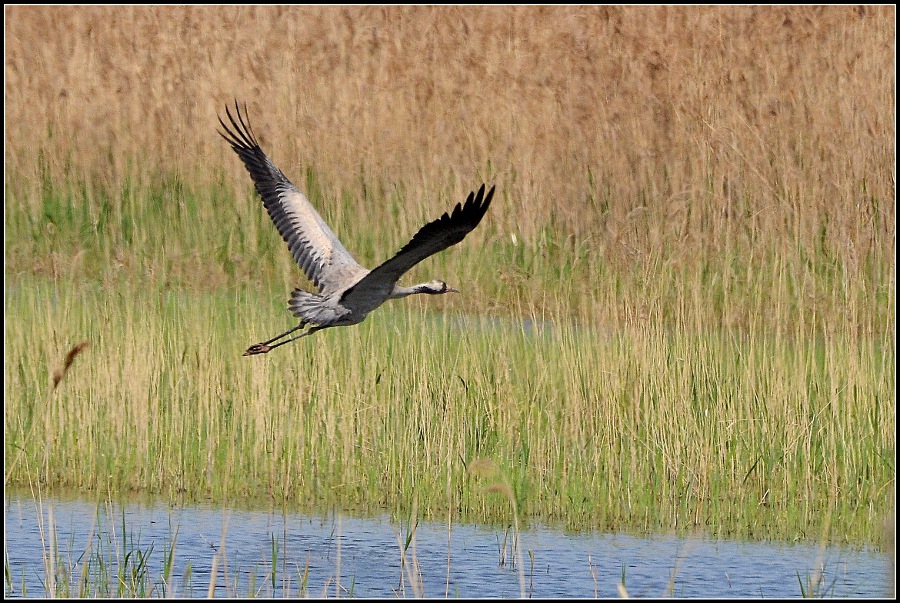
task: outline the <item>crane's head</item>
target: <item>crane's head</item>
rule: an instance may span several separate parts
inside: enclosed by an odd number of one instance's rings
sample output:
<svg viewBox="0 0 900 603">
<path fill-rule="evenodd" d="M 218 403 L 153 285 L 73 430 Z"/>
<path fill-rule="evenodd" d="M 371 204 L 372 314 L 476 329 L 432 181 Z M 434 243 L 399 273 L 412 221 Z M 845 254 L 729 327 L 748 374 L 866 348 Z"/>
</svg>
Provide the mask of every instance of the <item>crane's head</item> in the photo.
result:
<svg viewBox="0 0 900 603">
<path fill-rule="evenodd" d="M 417 293 L 437 294 L 441 294 L 453 292 L 459 293 L 459 290 L 450 287 L 444 282 L 440 280 L 434 280 L 421 284 L 414 288 Z"/>
</svg>

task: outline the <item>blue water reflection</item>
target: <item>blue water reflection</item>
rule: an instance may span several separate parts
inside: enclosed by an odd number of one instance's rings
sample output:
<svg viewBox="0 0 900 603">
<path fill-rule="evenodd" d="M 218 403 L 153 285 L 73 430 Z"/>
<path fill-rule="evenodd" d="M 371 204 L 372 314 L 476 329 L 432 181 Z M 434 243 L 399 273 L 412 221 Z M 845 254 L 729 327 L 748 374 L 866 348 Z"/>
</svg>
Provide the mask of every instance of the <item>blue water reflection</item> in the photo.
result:
<svg viewBox="0 0 900 603">
<path fill-rule="evenodd" d="M 619 535 L 571 534 L 545 527 L 532 527 L 520 534 L 521 573 L 510 532 L 494 527 L 420 523 L 406 551 L 406 568 L 401 562 L 408 527 L 387 517 L 357 518 L 340 515 L 313 518 L 300 515 L 193 507 L 171 508 L 164 504 L 98 505 L 76 501 L 44 500 L 41 513 L 34 499 L 9 496 L 5 499 L 6 597 L 46 597 L 45 551 L 50 550 L 50 535 L 56 533 L 59 566 L 70 567 L 74 583 L 93 559 L 104 558 L 114 578 L 129 551 L 132 570 L 139 553 L 147 558 L 154 596 L 208 596 L 212 566 L 216 566 L 215 596 L 335 596 L 339 587 L 341 596 L 518 597 L 523 590 L 528 597 L 620 597 L 622 577 L 629 596 L 730 597 L 797 597 L 819 575 L 817 594 L 838 597 L 884 597 L 893 594 L 889 555 L 834 547 L 725 541 L 665 536 L 646 538 Z M 175 540 L 173 571 L 167 585 L 163 584 L 165 556 Z"/>
</svg>

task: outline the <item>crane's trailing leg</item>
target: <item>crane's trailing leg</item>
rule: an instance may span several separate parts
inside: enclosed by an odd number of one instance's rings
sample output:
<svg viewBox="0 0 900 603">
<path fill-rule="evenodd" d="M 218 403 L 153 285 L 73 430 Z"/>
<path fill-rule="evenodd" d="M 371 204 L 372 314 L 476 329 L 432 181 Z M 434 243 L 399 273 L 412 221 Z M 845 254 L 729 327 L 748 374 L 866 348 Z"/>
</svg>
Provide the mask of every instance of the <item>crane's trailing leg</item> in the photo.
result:
<svg viewBox="0 0 900 603">
<path fill-rule="evenodd" d="M 275 345 L 268 345 L 302 328 L 308 324 L 304 321 L 301 321 L 300 324 L 277 336 L 267 341 L 250 346 L 245 352 L 243 356 L 255 355 L 269 352 L 271 349 L 310 333 L 308 332 L 297 337 L 287 340 Z"/>
</svg>

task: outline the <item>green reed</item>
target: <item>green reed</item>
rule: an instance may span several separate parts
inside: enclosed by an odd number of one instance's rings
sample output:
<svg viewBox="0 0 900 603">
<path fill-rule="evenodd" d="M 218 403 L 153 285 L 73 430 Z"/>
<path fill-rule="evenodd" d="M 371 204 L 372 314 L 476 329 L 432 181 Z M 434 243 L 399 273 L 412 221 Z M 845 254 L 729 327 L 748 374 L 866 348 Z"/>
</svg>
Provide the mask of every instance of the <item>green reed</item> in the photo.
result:
<svg viewBox="0 0 900 603">
<path fill-rule="evenodd" d="M 892 500 L 894 429 L 894 349 L 890 340 L 832 331 L 811 339 L 795 332 L 764 334 L 673 329 L 659 322 L 611 331 L 559 320 L 532 326 L 510 319 L 471 316 L 449 302 L 441 315 L 425 309 L 428 303 L 390 303 L 359 326 L 325 331 L 260 359 L 240 357 L 247 345 L 292 324 L 283 306 L 284 291 L 231 286 L 204 292 L 123 280 L 98 282 L 19 276 L 8 283 L 6 295 L 5 432 L 6 481 L 15 485 L 34 477 L 46 485 L 110 491 L 145 490 L 173 498 L 264 499 L 293 507 L 418 508 L 424 516 L 509 521 L 508 513 L 466 469 L 471 463 L 487 458 L 503 469 L 523 517 L 563 522 L 574 528 L 705 529 L 717 534 L 794 538 L 818 538 L 824 510 L 831 510 L 834 540 L 875 541 Z M 90 341 L 55 390 L 49 377 L 74 341 Z"/>
</svg>

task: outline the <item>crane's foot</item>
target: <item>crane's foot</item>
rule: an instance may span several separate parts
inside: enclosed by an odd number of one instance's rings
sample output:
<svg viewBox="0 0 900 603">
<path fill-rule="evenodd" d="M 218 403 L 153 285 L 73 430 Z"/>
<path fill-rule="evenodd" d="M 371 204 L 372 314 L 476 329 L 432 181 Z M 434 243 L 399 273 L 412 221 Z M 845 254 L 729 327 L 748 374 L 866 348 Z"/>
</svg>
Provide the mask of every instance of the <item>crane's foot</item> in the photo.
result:
<svg viewBox="0 0 900 603">
<path fill-rule="evenodd" d="M 266 353 L 270 351 L 273 347 L 260 343 L 251 346 L 244 352 L 243 356 L 247 356 Z"/>
</svg>

